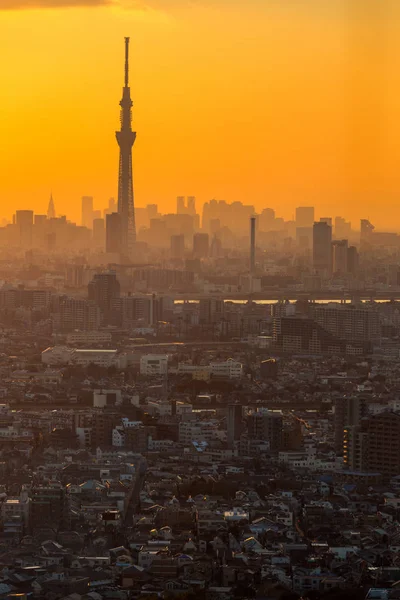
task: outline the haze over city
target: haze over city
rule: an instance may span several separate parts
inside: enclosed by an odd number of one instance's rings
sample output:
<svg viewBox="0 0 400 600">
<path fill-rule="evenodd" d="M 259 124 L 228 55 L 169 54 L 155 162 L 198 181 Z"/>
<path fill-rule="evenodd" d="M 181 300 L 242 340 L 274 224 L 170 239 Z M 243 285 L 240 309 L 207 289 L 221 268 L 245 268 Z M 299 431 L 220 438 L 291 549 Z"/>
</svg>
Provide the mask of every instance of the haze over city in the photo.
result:
<svg viewBox="0 0 400 600">
<path fill-rule="evenodd" d="M 117 150 L 113 134 L 119 123 L 115 106 L 121 89 L 121 38 L 131 35 L 131 79 L 134 126 L 139 135 L 133 152 L 136 206 L 157 203 L 164 212 L 170 212 L 179 193 L 196 195 L 199 206 L 212 198 L 253 204 L 258 211 L 269 205 L 287 220 L 293 218 L 296 205 L 315 205 L 320 216 L 335 212 L 355 221 L 361 217 L 372 219 L 378 226 L 397 230 L 399 187 L 399 99 L 400 45 L 398 33 L 399 6 L 395 0 L 333 1 L 302 0 L 298 2 L 208 0 L 204 2 L 171 1 L 96 1 L 2 0 L 0 52 L 8 59 L 3 64 L 1 105 L 1 213 L 10 220 L 14 209 L 30 208 L 44 214 L 52 190 L 60 213 L 79 221 L 81 195 L 93 195 L 99 208 L 105 208 L 108 198 L 116 195 Z"/>
</svg>

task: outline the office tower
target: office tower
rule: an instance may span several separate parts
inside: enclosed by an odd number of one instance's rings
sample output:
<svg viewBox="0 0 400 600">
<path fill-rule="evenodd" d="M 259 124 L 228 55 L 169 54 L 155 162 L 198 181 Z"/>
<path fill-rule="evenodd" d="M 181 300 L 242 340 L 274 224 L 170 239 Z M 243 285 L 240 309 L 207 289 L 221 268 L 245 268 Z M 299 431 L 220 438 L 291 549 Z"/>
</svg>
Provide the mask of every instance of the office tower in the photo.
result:
<svg viewBox="0 0 400 600">
<path fill-rule="evenodd" d="M 335 219 L 335 228 L 334 232 L 337 239 L 348 239 L 351 235 L 351 223 L 346 221 L 345 219 L 339 216 L 338 215 Z"/>
<path fill-rule="evenodd" d="M 222 253 L 222 243 L 220 239 L 218 237 L 214 236 L 211 242 L 210 249 L 210 256 L 213 258 L 217 258 L 221 257 Z"/>
<path fill-rule="evenodd" d="M 54 202 L 52 194 L 51 194 L 48 206 L 47 213 L 47 217 L 48 219 L 52 219 L 56 218 L 56 215 Z"/>
<path fill-rule="evenodd" d="M 185 246 L 185 241 L 184 234 L 178 234 L 180 235 L 175 235 L 171 236 L 171 258 L 180 259 L 184 258 Z"/>
<path fill-rule="evenodd" d="M 122 249 L 121 242 L 122 244 L 122 219 L 120 213 L 112 213 L 106 215 L 106 253 L 121 253 Z"/>
<path fill-rule="evenodd" d="M 183 196 L 178 196 L 177 199 L 176 210 L 177 214 L 185 214 L 185 197 Z"/>
<path fill-rule="evenodd" d="M 275 212 L 274 210 L 269 208 L 265 208 L 262 212 L 259 217 L 259 227 L 260 231 L 267 232 L 272 230 L 274 226 L 275 216 Z"/>
<path fill-rule="evenodd" d="M 254 275 L 255 269 L 255 258 L 256 224 L 256 216 L 255 218 L 254 216 L 250 218 L 250 273 Z"/>
<path fill-rule="evenodd" d="M 148 214 L 148 219 L 150 220 L 154 218 L 157 218 L 158 214 L 158 205 L 156 204 L 150 204 L 146 206 L 147 216 Z"/>
<path fill-rule="evenodd" d="M 351 245 L 348 249 L 347 264 L 347 268 L 349 273 L 350 273 L 354 276 L 356 276 L 358 271 L 359 257 L 358 251 L 356 247 Z"/>
<path fill-rule="evenodd" d="M 19 242 L 21 247 L 26 248 L 30 248 L 32 245 L 33 219 L 33 211 L 29 210 L 17 210 L 16 213 L 16 225 L 18 230 L 19 236 Z"/>
<path fill-rule="evenodd" d="M 243 410 L 242 405 L 238 404 L 228 404 L 227 419 L 227 441 L 230 448 L 234 448 L 234 443 L 239 440 L 243 432 L 244 428 Z"/>
<path fill-rule="evenodd" d="M 105 240 L 106 236 L 105 229 L 105 223 L 104 219 L 100 218 L 95 218 L 93 221 L 93 243 L 95 247 L 104 250 L 105 246 Z"/>
<path fill-rule="evenodd" d="M 121 245 L 122 253 L 131 259 L 136 238 L 132 165 L 132 148 L 136 138 L 136 132 L 132 132 L 132 108 L 133 104 L 131 99 L 129 83 L 129 37 L 125 38 L 125 82 L 123 90 L 123 96 L 120 103 L 121 109 L 120 117 L 121 125 L 121 129 L 116 134 L 117 141 L 120 149 L 118 189 L 118 212 L 121 217 Z"/>
<path fill-rule="evenodd" d="M 296 207 L 296 227 L 313 227 L 314 219 L 314 207 Z"/>
<path fill-rule="evenodd" d="M 195 233 L 193 237 L 193 253 L 194 257 L 201 258 L 206 258 L 209 253 L 209 235 L 206 233 Z"/>
<path fill-rule="evenodd" d="M 96 219 L 100 219 L 102 218 L 101 215 L 101 210 L 93 210 L 92 216 L 94 221 Z"/>
<path fill-rule="evenodd" d="M 343 454 L 344 429 L 350 426 L 358 426 L 361 424 L 361 420 L 368 415 L 368 399 L 364 396 L 344 396 L 335 399 L 334 406 L 335 410 L 334 415 L 334 431 L 335 449 L 337 454 Z"/>
<path fill-rule="evenodd" d="M 361 249 L 365 249 L 367 247 L 371 244 L 375 227 L 370 223 L 370 221 L 366 219 L 362 219 L 360 223 L 360 239 Z"/>
<path fill-rule="evenodd" d="M 319 221 L 320 222 L 327 223 L 332 229 L 332 218 L 330 217 L 321 217 Z"/>
<path fill-rule="evenodd" d="M 107 214 L 118 212 L 118 205 L 114 198 L 110 198 L 108 202 L 108 206 L 103 212 L 104 218 L 105 218 Z"/>
<path fill-rule="evenodd" d="M 93 197 L 87 196 L 83 196 L 81 200 L 81 222 L 82 226 L 92 229 L 93 223 Z"/>
<path fill-rule="evenodd" d="M 271 451 L 277 451 L 282 447 L 283 417 L 281 411 L 277 411 L 261 410 L 247 416 L 247 422 L 248 436 L 250 440 L 268 441 L 269 443 Z"/>
<path fill-rule="evenodd" d="M 45 215 L 34 214 L 34 226 L 40 227 L 44 227 L 45 224 L 47 220 L 47 216 Z"/>
<path fill-rule="evenodd" d="M 196 198 L 193 196 L 188 196 L 187 199 L 187 213 L 192 216 L 195 216 L 196 214 Z"/>
<path fill-rule="evenodd" d="M 334 273 L 343 274 L 347 273 L 348 269 L 348 240 L 336 240 L 332 242 L 333 271 Z"/>
<path fill-rule="evenodd" d="M 332 270 L 332 229 L 326 222 L 316 222 L 313 226 L 313 267 L 318 274 L 329 276 Z"/>
</svg>

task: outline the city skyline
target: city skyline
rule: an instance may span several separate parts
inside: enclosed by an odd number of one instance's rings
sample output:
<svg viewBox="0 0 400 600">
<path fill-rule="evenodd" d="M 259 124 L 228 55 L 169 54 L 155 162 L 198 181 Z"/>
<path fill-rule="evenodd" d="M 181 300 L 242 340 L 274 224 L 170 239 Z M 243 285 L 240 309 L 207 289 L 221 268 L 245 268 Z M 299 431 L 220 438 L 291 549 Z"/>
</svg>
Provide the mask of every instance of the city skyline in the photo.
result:
<svg viewBox="0 0 400 600">
<path fill-rule="evenodd" d="M 116 127 L 115 105 L 120 87 L 120 47 L 123 36 L 131 33 L 136 128 L 140 133 L 140 143 L 135 150 L 134 168 L 138 207 L 157 202 L 163 212 L 170 212 L 178 193 L 195 194 L 200 205 L 213 197 L 255 205 L 258 210 L 272 205 L 288 220 L 297 205 L 314 205 L 324 214 L 344 214 L 355 223 L 355 215 L 372 219 L 379 227 L 399 228 L 392 220 L 397 216 L 399 182 L 396 168 L 398 152 L 398 83 L 396 77 L 400 60 L 396 18 L 399 8 L 391 1 L 375 2 L 353 3 L 353 11 L 347 10 L 344 2 L 321 3 L 305 0 L 297 6 L 251 1 L 241 12 L 238 4 L 217 0 L 189 5 L 180 1 L 160 3 L 147 1 L 148 10 L 127 10 L 121 5 L 50 9 L 51 2 L 20 2 L 20 9 L 1 12 L 6 27 L 0 50 L 14 59 L 4 74 L 5 95 L 2 99 L 4 149 L 0 155 L 4 169 L 1 193 L 9 208 L 8 219 L 15 210 L 31 207 L 44 214 L 51 189 L 61 212 L 78 221 L 81 195 L 91 195 L 103 207 L 110 196 L 117 197 L 116 178 L 118 156 L 112 134 Z M 23 133 L 26 149 L 22 158 L 19 140 Z M 22 162 L 27 178 L 17 177 Z M 12 8 L 3 1 L 0 8 Z"/>
</svg>

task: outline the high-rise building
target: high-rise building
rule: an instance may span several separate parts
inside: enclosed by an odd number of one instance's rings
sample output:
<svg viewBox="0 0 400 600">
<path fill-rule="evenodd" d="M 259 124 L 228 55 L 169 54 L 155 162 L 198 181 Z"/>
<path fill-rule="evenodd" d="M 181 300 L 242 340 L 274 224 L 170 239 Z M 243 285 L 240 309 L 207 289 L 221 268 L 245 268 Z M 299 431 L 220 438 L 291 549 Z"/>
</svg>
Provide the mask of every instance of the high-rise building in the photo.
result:
<svg viewBox="0 0 400 600">
<path fill-rule="evenodd" d="M 50 219 L 55 219 L 56 217 L 55 207 L 53 198 L 52 194 L 51 194 L 48 206 L 47 214 L 47 218 Z"/>
<path fill-rule="evenodd" d="M 100 308 L 94 303 L 82 298 L 74 298 L 65 296 L 60 298 L 59 305 L 53 316 L 53 321 L 57 323 L 57 328 L 64 332 L 68 332 L 73 330 L 90 331 L 94 331 L 98 329 L 100 325 Z"/>
<path fill-rule="evenodd" d="M 352 395 L 348 396 L 343 396 L 335 399 L 334 406 L 335 410 L 334 419 L 334 425 L 335 447 L 337 454 L 343 454 L 344 429 L 350 426 L 352 427 L 361 425 L 361 420 L 368 415 L 368 399 L 366 396 L 358 395 Z"/>
<path fill-rule="evenodd" d="M 96 248 L 104 250 L 105 248 L 106 233 L 105 232 L 105 223 L 104 219 L 100 218 L 93 219 L 93 243 Z"/>
<path fill-rule="evenodd" d="M 81 200 L 82 204 L 81 209 L 81 222 L 82 226 L 92 229 L 93 225 L 93 197 L 89 196 L 83 196 Z"/>
<path fill-rule="evenodd" d="M 339 216 L 338 215 L 335 219 L 335 227 L 334 231 L 336 239 L 348 239 L 351 235 L 351 223 L 347 221 L 343 218 Z"/>
<path fill-rule="evenodd" d="M 324 305 L 318 304 L 311 306 L 310 313 L 318 324 L 332 335 L 348 342 L 369 342 L 378 341 L 380 337 L 380 325 L 379 314 L 377 310 L 371 307 L 365 306 L 346 305 L 332 303 Z"/>
<path fill-rule="evenodd" d="M 183 196 L 178 196 L 177 199 L 177 205 L 176 210 L 177 214 L 185 214 L 185 197 Z"/>
<path fill-rule="evenodd" d="M 361 250 L 367 248 L 371 244 L 374 233 L 375 226 L 370 223 L 370 221 L 366 219 L 361 219 L 360 226 L 360 240 Z"/>
<path fill-rule="evenodd" d="M 103 212 L 104 218 L 105 218 L 107 214 L 118 212 L 118 205 L 114 198 L 110 198 L 108 202 L 108 206 Z"/>
<path fill-rule="evenodd" d="M 193 196 L 188 196 L 187 199 L 187 213 L 192 216 L 195 216 L 196 214 L 196 198 Z"/>
<path fill-rule="evenodd" d="M 121 217 L 121 244 L 122 254 L 131 259 L 136 238 L 132 165 L 132 148 L 136 138 L 136 132 L 132 131 L 132 108 L 133 104 L 131 99 L 129 83 L 129 38 L 125 38 L 125 79 L 122 99 L 120 103 L 121 109 L 120 117 L 121 125 L 121 129 L 116 134 L 117 141 L 120 149 L 118 190 L 118 212 Z"/>
<path fill-rule="evenodd" d="M 16 213 L 16 225 L 18 229 L 19 234 L 20 246 L 24 248 L 32 248 L 33 218 L 33 211 L 29 210 L 17 210 Z"/>
<path fill-rule="evenodd" d="M 358 271 L 359 260 L 359 256 L 357 248 L 354 246 L 350 246 L 348 249 L 347 264 L 347 268 L 348 272 L 354 276 L 356 276 Z"/>
<path fill-rule="evenodd" d="M 122 250 L 122 222 L 121 215 L 117 213 L 106 214 L 106 253 L 115 253 L 120 254 Z"/>
<path fill-rule="evenodd" d="M 262 212 L 259 217 L 259 227 L 260 231 L 267 232 L 271 231 L 273 229 L 275 218 L 275 212 L 273 209 L 269 208 L 265 208 Z"/>
<path fill-rule="evenodd" d="M 193 237 L 193 253 L 194 257 L 200 258 L 204 258 L 208 257 L 209 253 L 209 235 L 206 233 L 195 233 Z"/>
<path fill-rule="evenodd" d="M 256 218 L 257 217 L 253 216 L 250 219 L 250 273 L 254 275 L 255 269 L 255 254 L 256 232 Z"/>
<path fill-rule="evenodd" d="M 386 411 L 364 419 L 359 427 L 345 427 L 344 436 L 344 467 L 349 470 L 381 474 L 386 481 L 400 474 L 400 414 L 392 411 Z"/>
<path fill-rule="evenodd" d="M 223 317 L 225 305 L 223 300 L 218 298 L 205 298 L 200 300 L 199 305 L 199 319 L 200 323 L 205 324 L 214 323 L 218 321 Z"/>
<path fill-rule="evenodd" d="M 333 271 L 333 272 L 339 274 L 343 274 L 347 273 L 348 269 L 348 240 L 336 240 L 332 242 Z"/>
<path fill-rule="evenodd" d="M 227 441 L 230 448 L 233 448 L 235 441 L 240 440 L 240 437 L 243 432 L 244 428 L 243 407 L 239 404 L 229 404 L 227 412 Z"/>
<path fill-rule="evenodd" d="M 111 308 L 112 299 L 120 297 L 120 285 L 115 271 L 106 271 L 108 272 L 96 273 L 88 286 L 88 299 L 95 302 L 102 312 L 103 316 L 107 318 L 109 312 Z"/>
<path fill-rule="evenodd" d="M 314 222 L 314 207 L 296 207 L 296 227 L 312 227 Z"/>
<path fill-rule="evenodd" d="M 321 217 L 319 221 L 325 223 L 327 223 L 332 229 L 332 218 L 330 217 Z"/>
<path fill-rule="evenodd" d="M 271 451 L 277 451 L 282 447 L 283 417 L 281 411 L 271 411 L 261 410 L 247 416 L 247 420 L 248 436 L 250 440 L 268 441 L 269 443 Z"/>
<path fill-rule="evenodd" d="M 313 226 L 313 266 L 315 271 L 319 274 L 325 276 L 329 276 L 332 271 L 332 227 L 325 222 L 316 222 Z"/>
<path fill-rule="evenodd" d="M 181 259 L 184 257 L 185 247 L 185 239 L 184 234 L 177 234 L 179 235 L 175 235 L 171 236 L 171 258 L 177 259 Z"/>
</svg>

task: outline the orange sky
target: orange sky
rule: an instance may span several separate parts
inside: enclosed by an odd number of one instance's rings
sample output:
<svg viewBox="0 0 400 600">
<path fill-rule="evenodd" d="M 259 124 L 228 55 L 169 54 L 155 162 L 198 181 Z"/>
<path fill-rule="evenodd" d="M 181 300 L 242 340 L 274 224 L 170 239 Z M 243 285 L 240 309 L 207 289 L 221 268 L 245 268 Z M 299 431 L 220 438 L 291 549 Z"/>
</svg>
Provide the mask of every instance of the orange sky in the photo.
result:
<svg viewBox="0 0 400 600">
<path fill-rule="evenodd" d="M 315 203 L 320 216 L 343 214 L 355 222 L 360 217 L 369 217 L 379 225 L 400 230 L 399 114 L 400 110 L 400 2 L 396 0 L 144 0 L 0 0 L 0 54 L 2 58 L 0 106 L 0 197 L 4 215 L 9 218 L 15 209 L 32 207 L 38 212 L 44 212 L 52 189 L 58 212 L 79 220 L 81 195 L 94 195 L 96 208 L 103 208 L 110 196 L 116 196 L 118 153 L 114 132 L 117 127 L 123 79 L 123 37 L 131 36 L 131 78 L 137 140 L 134 148 L 135 204 L 158 203 L 162 211 L 174 209 L 176 195 L 197 195 L 200 204 L 213 197 L 275 208 L 278 214 L 290 219 L 296 205 Z M 69 4 L 93 6 L 60 7 Z"/>
</svg>

